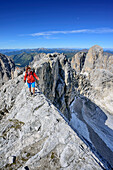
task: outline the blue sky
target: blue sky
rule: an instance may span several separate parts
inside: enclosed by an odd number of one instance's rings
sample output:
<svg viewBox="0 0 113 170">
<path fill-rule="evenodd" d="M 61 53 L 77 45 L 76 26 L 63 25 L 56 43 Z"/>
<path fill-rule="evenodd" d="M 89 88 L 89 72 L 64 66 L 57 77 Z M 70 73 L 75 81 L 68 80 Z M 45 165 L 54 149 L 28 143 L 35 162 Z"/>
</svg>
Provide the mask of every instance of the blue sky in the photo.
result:
<svg viewBox="0 0 113 170">
<path fill-rule="evenodd" d="M 39 48 L 43 47 L 48 48 L 89 48 L 94 45 L 97 44 L 105 48 L 113 48 L 113 1 L 111 0 L 66 0 L 55 0 L 57 1 L 49 0 L 40 0 L 42 1 L 34 0 L 0 0 L 0 49 L 29 48 Z"/>
</svg>

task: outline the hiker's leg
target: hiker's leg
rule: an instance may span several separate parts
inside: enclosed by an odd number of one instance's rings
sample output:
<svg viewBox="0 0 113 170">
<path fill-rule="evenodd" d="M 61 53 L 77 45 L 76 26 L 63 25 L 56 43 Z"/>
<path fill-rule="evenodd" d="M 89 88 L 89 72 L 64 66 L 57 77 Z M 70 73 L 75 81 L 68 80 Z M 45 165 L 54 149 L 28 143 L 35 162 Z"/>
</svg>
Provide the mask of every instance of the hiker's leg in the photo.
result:
<svg viewBox="0 0 113 170">
<path fill-rule="evenodd" d="M 35 94 L 35 88 L 33 88 L 33 94 Z"/>
<path fill-rule="evenodd" d="M 29 91 L 31 94 L 31 83 L 27 83 L 28 85 Z"/>
<path fill-rule="evenodd" d="M 31 88 L 30 86 L 29 91 L 31 94 Z"/>
<path fill-rule="evenodd" d="M 35 94 L 35 82 L 33 82 L 32 85 L 33 90 L 33 94 Z"/>
</svg>

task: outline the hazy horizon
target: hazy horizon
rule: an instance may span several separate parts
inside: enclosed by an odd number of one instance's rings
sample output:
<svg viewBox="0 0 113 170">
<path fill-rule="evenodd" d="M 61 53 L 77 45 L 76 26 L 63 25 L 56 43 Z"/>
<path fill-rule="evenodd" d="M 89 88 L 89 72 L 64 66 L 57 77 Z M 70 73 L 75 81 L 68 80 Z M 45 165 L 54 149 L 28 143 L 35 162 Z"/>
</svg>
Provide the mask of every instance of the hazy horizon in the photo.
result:
<svg viewBox="0 0 113 170">
<path fill-rule="evenodd" d="M 87 49 L 87 50 L 91 48 L 84 48 L 86 47 L 82 48 L 63 48 L 65 47 L 60 48 L 54 47 L 56 48 L 49 48 L 43 47 L 37 48 L 39 47 L 35 48 L 19 48 L 21 49 L 17 48 L 11 49 L 12 48 L 8 49 L 9 48 L 5 49 L 6 48 L 2 49 L 0 47 L 0 50 L 15 50 L 13 51 L 20 50 L 29 50 L 42 49 L 64 49 L 75 50 L 79 49 L 77 50 L 83 49 Z M 113 48 L 103 48 L 103 50 L 109 50 L 113 51 Z"/>
</svg>

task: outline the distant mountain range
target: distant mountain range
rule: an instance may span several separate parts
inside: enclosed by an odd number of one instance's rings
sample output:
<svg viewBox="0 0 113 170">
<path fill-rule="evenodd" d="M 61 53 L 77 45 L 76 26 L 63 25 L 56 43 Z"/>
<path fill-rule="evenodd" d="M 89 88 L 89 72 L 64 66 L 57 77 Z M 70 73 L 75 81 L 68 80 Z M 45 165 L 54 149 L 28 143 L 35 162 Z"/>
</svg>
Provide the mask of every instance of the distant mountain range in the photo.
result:
<svg viewBox="0 0 113 170">
<path fill-rule="evenodd" d="M 0 49 L 0 53 L 10 56 L 10 55 L 14 55 L 24 53 L 22 52 L 29 53 L 52 53 L 56 52 L 61 53 L 70 53 L 75 52 L 75 53 L 79 51 L 87 51 L 87 49 L 75 49 L 61 48 L 50 48 L 52 49 L 48 48 L 38 48 L 36 49 Z"/>
<path fill-rule="evenodd" d="M 27 65 L 33 60 L 34 56 L 40 53 L 57 53 L 55 52 L 60 53 L 64 53 L 68 58 L 72 58 L 76 53 L 80 51 L 85 52 L 87 53 L 88 51 L 88 49 L 79 49 L 81 48 L 76 49 L 62 48 L 37 48 L 35 49 L 0 49 L 0 53 L 4 54 L 11 57 L 14 61 L 17 66 L 22 67 L 26 66 Z M 111 49 L 107 50 L 106 48 L 104 51 L 104 53 L 106 53 L 113 54 L 113 50 Z"/>
<path fill-rule="evenodd" d="M 9 50 L 6 49 L 0 50 L 0 54 L 1 53 L 11 57 L 14 61 L 16 65 L 20 67 L 25 67 L 23 66 L 29 65 L 29 63 L 33 60 L 34 56 L 40 53 L 55 53 L 55 52 L 59 53 L 63 53 L 69 58 L 73 57 L 77 52 L 82 51 L 87 52 L 87 49 L 71 49 L 57 48 L 59 49 L 55 48 L 51 49 L 45 48 L 39 48 L 35 49 L 20 49 L 22 50 L 14 49 L 16 50 L 10 49 L 11 50 L 7 49 Z"/>
<path fill-rule="evenodd" d="M 90 49 L 75 48 L 77 49 L 72 48 L 74 49 L 64 48 L 37 48 L 35 49 L 0 49 L 0 53 L 4 54 L 9 56 L 24 53 L 22 52 L 29 53 L 52 53 L 56 52 L 61 53 L 75 53 L 79 51 L 83 51 L 86 52 Z M 113 55 L 113 49 L 106 49 L 105 47 L 104 52 L 112 53 Z"/>
</svg>

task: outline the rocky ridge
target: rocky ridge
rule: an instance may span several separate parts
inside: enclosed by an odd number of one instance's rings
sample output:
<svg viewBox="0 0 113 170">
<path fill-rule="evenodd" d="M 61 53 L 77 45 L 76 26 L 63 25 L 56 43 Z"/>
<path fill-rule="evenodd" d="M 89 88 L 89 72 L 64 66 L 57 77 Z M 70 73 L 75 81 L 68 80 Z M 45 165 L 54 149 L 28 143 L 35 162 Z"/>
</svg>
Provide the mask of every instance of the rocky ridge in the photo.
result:
<svg viewBox="0 0 113 170">
<path fill-rule="evenodd" d="M 90 49 L 88 53 L 77 53 L 72 61 L 68 60 L 66 56 L 62 54 L 57 53 L 49 54 L 41 54 L 37 55 L 31 65 L 35 68 L 37 74 L 40 78 L 39 85 L 40 90 L 44 93 L 47 98 L 63 113 L 69 123 L 72 127 L 81 137 L 87 144 L 101 156 L 104 161 L 104 165 L 106 169 L 113 169 L 113 163 L 112 159 L 113 155 L 113 149 L 112 145 L 113 141 L 113 127 L 112 123 L 113 119 L 113 103 L 112 99 L 113 93 L 113 81 L 112 66 L 113 56 L 104 54 L 102 48 L 98 46 L 95 46 Z M 2 122 L 6 112 L 11 112 L 9 111 L 13 106 L 14 102 L 22 87 L 23 86 L 19 85 L 19 89 L 16 91 L 16 95 L 12 94 L 12 100 L 9 94 L 10 103 L 7 99 L 2 98 L 1 103 L 2 108 L 1 111 L 2 117 L 1 115 Z M 1 96 L 5 93 L 7 96 L 6 89 L 8 88 L 2 88 L 5 90 Z M 18 78 L 15 80 L 18 85 Z"/>
<path fill-rule="evenodd" d="M 6 103 L 2 108 L 4 115 L 1 120 L 0 123 L 0 169 L 4 170 L 15 169 L 21 170 L 28 169 L 32 170 L 37 169 L 47 169 L 51 170 L 58 169 L 64 170 L 77 169 L 102 169 L 102 166 L 104 166 L 97 157 L 92 153 L 87 145 L 79 138 L 62 117 L 63 116 L 57 108 L 36 88 L 36 97 L 29 96 L 28 88 L 23 83 L 23 74 L 13 80 L 10 80 L 4 84 L 0 90 L 0 103 Z M 8 112 L 5 112 L 5 108 L 7 108 Z M 13 101 L 9 99 L 13 97 Z M 109 166 L 105 166 L 107 168 Z"/>
</svg>

